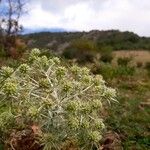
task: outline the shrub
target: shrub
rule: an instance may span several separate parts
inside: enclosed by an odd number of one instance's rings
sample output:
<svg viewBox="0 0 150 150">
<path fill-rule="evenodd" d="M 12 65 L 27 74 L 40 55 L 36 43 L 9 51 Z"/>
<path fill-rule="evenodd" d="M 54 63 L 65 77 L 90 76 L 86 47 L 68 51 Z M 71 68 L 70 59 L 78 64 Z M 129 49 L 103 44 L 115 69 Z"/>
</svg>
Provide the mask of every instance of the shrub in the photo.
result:
<svg viewBox="0 0 150 150">
<path fill-rule="evenodd" d="M 5 51 L 4 50 L 1 46 L 0 44 L 0 57 L 5 57 L 6 55 Z"/>
<path fill-rule="evenodd" d="M 145 65 L 145 69 L 150 70 L 150 62 L 147 62 Z"/>
<path fill-rule="evenodd" d="M 63 57 L 67 59 L 73 59 L 74 58 L 73 53 L 71 49 L 70 50 L 66 49 L 65 49 L 62 54 Z"/>
<path fill-rule="evenodd" d="M 92 72 L 95 74 L 101 74 L 104 78 L 105 80 L 109 81 L 115 78 L 119 77 L 132 76 L 134 75 L 136 70 L 135 67 L 123 66 L 117 66 L 115 67 L 108 63 L 100 63 L 100 65 L 95 68 L 93 68 Z"/>
<path fill-rule="evenodd" d="M 128 66 L 129 62 L 133 59 L 130 57 L 126 57 L 122 58 L 118 58 L 117 63 L 119 64 L 117 65 L 124 66 Z"/>
<path fill-rule="evenodd" d="M 94 56 L 92 52 L 86 51 L 82 51 L 78 49 L 68 49 L 64 50 L 62 54 L 64 58 L 69 59 L 76 59 L 78 63 L 83 64 L 83 63 L 92 62 L 94 61 Z"/>
<path fill-rule="evenodd" d="M 147 62 L 145 66 L 145 69 L 147 70 L 149 77 L 150 75 L 150 62 Z"/>
<path fill-rule="evenodd" d="M 73 40 L 68 48 L 63 51 L 62 56 L 63 56 L 68 59 L 76 59 L 78 63 L 80 63 L 93 62 L 94 58 L 94 54 L 96 53 L 97 49 L 96 44 L 92 41 L 84 38 L 80 38 L 80 39 Z"/>
<path fill-rule="evenodd" d="M 116 70 L 116 76 L 120 77 L 123 76 L 133 76 L 136 70 L 135 71 L 135 67 L 122 66 L 118 66 Z"/>
<path fill-rule="evenodd" d="M 104 46 L 106 47 L 102 47 L 100 51 L 101 55 L 100 61 L 101 60 L 103 62 L 107 63 L 111 63 L 112 59 L 113 59 L 112 52 L 112 47 L 108 46 Z"/>
<path fill-rule="evenodd" d="M 144 65 L 143 64 L 142 62 L 137 62 L 137 67 L 140 68 Z"/>
<path fill-rule="evenodd" d="M 111 63 L 111 62 L 113 58 L 112 54 L 110 53 L 106 54 L 108 53 L 104 54 L 102 54 L 100 60 L 106 63 Z"/>
<path fill-rule="evenodd" d="M 75 65 L 69 68 L 62 66 L 60 60 L 56 57 L 49 59 L 45 56 L 39 57 L 40 53 L 36 48 L 31 53 L 28 64 L 22 64 L 15 70 L 8 67 L 3 67 L 0 72 L 0 79 L 1 83 L 0 88 L 0 106 L 6 107 L 0 115 L 0 132 L 2 132 L 1 137 L 5 140 L 8 134 L 9 136 L 12 129 L 21 130 L 31 127 L 38 127 L 36 134 L 40 140 L 39 141 L 44 147 L 45 150 L 60 149 L 70 141 L 74 142 L 80 149 L 91 149 L 93 146 L 99 148 L 99 142 L 102 138 L 102 134 L 105 128 L 103 120 L 100 115 L 101 109 L 104 103 L 115 100 L 116 94 L 114 89 L 106 87 L 105 83 L 100 75 L 92 76 L 87 68 L 81 68 Z"/>
<path fill-rule="evenodd" d="M 71 47 L 74 48 L 78 49 L 82 51 L 96 51 L 97 49 L 97 47 L 95 43 L 91 40 L 85 38 L 81 38 L 79 39 L 73 40 L 71 43 Z"/>
<path fill-rule="evenodd" d="M 99 67 L 98 65 L 97 67 L 94 71 L 93 73 L 96 74 L 101 74 L 104 78 L 105 80 L 109 80 L 115 78 L 116 76 L 115 68 L 110 64 L 108 63 L 100 63 Z"/>
</svg>

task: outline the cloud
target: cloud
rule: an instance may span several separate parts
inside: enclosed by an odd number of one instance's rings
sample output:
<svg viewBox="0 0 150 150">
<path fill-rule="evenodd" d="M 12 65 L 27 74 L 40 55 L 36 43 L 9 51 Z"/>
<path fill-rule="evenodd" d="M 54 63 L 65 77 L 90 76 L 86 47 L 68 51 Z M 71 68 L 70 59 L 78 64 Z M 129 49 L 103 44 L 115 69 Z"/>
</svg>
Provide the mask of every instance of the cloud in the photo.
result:
<svg viewBox="0 0 150 150">
<path fill-rule="evenodd" d="M 134 0 L 77 0 L 31 0 L 28 5 L 29 13 L 22 17 L 21 22 L 25 27 L 32 28 L 40 28 L 38 27 L 52 28 L 56 27 L 63 28 L 70 30 L 88 31 L 94 29 L 104 30 L 107 29 L 119 29 L 123 31 L 127 30 L 135 32 L 143 36 L 150 36 L 150 18 L 149 20 L 150 12 L 150 1 L 148 0 Z"/>
</svg>

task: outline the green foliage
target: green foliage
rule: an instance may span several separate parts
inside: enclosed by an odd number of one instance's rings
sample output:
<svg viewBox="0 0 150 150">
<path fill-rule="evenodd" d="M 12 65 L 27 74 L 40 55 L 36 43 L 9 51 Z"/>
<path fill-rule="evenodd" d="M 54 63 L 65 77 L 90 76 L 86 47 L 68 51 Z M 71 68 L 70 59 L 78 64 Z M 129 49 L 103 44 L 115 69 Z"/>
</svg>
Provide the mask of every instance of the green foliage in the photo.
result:
<svg viewBox="0 0 150 150">
<path fill-rule="evenodd" d="M 148 42 L 150 39 L 148 38 L 144 38 L 140 37 L 137 35 L 131 32 L 121 32 L 117 30 L 111 30 L 109 31 L 103 31 L 100 35 L 97 41 L 98 47 L 105 46 L 111 46 L 113 50 L 128 50 L 143 49 L 147 49 L 150 45 Z"/>
<path fill-rule="evenodd" d="M 96 45 L 93 41 L 86 39 L 82 38 L 84 39 L 80 39 L 74 40 L 72 41 L 70 46 L 66 49 L 64 50 L 62 55 L 66 58 L 69 59 L 77 59 L 77 62 L 81 63 L 92 62 L 93 62 L 94 58 L 94 55 L 97 50 Z"/>
<path fill-rule="evenodd" d="M 145 69 L 147 70 L 149 77 L 150 75 L 150 62 L 147 62 L 145 66 Z"/>
<path fill-rule="evenodd" d="M 112 54 L 102 54 L 101 57 L 101 61 L 105 62 L 106 63 L 111 63 L 111 62 L 113 58 Z"/>
<path fill-rule="evenodd" d="M 114 131 L 122 135 L 122 143 L 123 149 L 128 149 L 130 150 L 135 149 L 144 150 L 148 150 L 150 145 L 149 144 L 150 140 L 149 139 L 149 115 L 149 110 L 145 108 L 140 108 L 140 104 L 142 100 L 143 101 L 140 97 L 134 94 L 134 98 L 124 97 L 120 96 L 118 100 L 119 101 L 118 105 L 112 105 L 111 109 L 108 110 L 109 114 L 109 116 L 106 121 L 110 128 Z M 129 93 L 126 91 L 124 91 L 124 93 Z M 134 93 L 134 91 L 131 92 Z"/>
<path fill-rule="evenodd" d="M 0 57 L 2 57 L 6 56 L 6 53 L 2 46 L 0 44 Z"/>
<path fill-rule="evenodd" d="M 145 69 L 150 70 L 150 62 L 147 62 L 145 65 Z"/>
<path fill-rule="evenodd" d="M 94 56 L 92 52 L 88 52 L 88 51 L 81 52 L 80 50 L 74 49 L 68 49 L 63 52 L 63 57 L 65 57 L 67 59 L 76 59 L 76 61 L 80 64 L 84 64 L 88 62 L 90 62 L 90 63 L 94 61 Z"/>
<path fill-rule="evenodd" d="M 75 56 L 75 50 L 71 49 L 68 49 L 64 50 L 62 55 L 67 59 L 73 59 Z"/>
<path fill-rule="evenodd" d="M 0 150 L 4 150 L 4 148 L 2 144 L 0 142 Z"/>
<path fill-rule="evenodd" d="M 132 59 L 131 57 L 126 57 L 122 58 L 118 58 L 117 63 L 119 64 L 117 65 L 124 66 L 128 66 L 128 65 Z"/>
<path fill-rule="evenodd" d="M 90 74 L 90 71 L 86 68 L 81 68 L 75 65 L 68 68 L 61 65 L 59 58 L 55 57 L 49 59 L 45 56 L 40 56 L 40 51 L 37 49 L 33 49 L 31 53 L 28 64 L 22 64 L 14 71 L 6 67 L 1 69 L 0 78 L 1 83 L 0 92 L 0 107 L 7 106 L 7 109 L 4 109 L 0 116 L 0 130 L 2 133 L 2 138 L 6 137 L 10 134 L 9 132 L 13 129 L 19 130 L 31 125 L 37 125 L 40 129 L 41 132 L 38 135 L 40 139 L 41 144 L 43 144 L 45 150 L 56 149 L 61 149 L 64 144 L 67 140 L 71 140 L 76 141 L 76 145 L 80 148 L 85 150 L 90 149 L 94 146 L 99 147 L 99 141 L 101 140 L 103 132 L 105 128 L 103 121 L 100 115 L 103 104 L 111 101 L 115 101 L 116 94 L 115 90 L 106 86 L 104 81 L 100 75 L 95 76 Z"/>
<path fill-rule="evenodd" d="M 108 46 L 104 46 L 106 47 L 102 47 L 100 51 L 101 56 L 100 60 L 106 63 L 111 63 L 112 59 L 113 59 L 112 52 L 112 47 Z"/>
<path fill-rule="evenodd" d="M 121 77 L 122 76 L 133 76 L 134 75 L 136 70 L 135 67 L 125 66 L 118 66 L 116 70 L 116 75 Z"/>
<path fill-rule="evenodd" d="M 101 74 L 104 78 L 105 80 L 109 80 L 114 78 L 115 76 L 116 78 L 116 74 L 115 69 L 111 64 L 107 63 L 100 63 L 99 67 L 98 65 L 95 71 L 94 69 L 94 72 L 92 73 L 97 74 Z"/>
<path fill-rule="evenodd" d="M 150 70 L 150 62 L 147 62 L 145 66 L 146 69 L 149 70 Z"/>
<path fill-rule="evenodd" d="M 104 78 L 104 79 L 108 81 L 109 80 L 111 80 L 115 78 L 124 77 L 132 76 L 134 75 L 136 70 L 135 67 L 125 66 L 114 66 L 108 63 L 99 63 L 101 64 L 95 67 L 97 68 L 95 68 L 91 71 L 95 74 L 101 74 Z"/>
<path fill-rule="evenodd" d="M 76 48 L 82 51 L 93 51 L 97 50 L 97 48 L 94 42 L 90 40 L 84 38 L 80 38 L 82 39 L 73 40 L 71 44 L 71 47 Z"/>
<path fill-rule="evenodd" d="M 58 47 L 57 46 L 67 42 L 68 43 L 69 43 L 74 40 L 78 40 L 84 38 L 90 39 L 90 40 L 95 42 L 98 47 L 98 49 L 101 49 L 103 47 L 108 46 L 112 48 L 112 50 L 136 50 L 143 49 L 150 50 L 150 38 L 143 37 L 139 37 L 139 36 L 131 32 L 121 32 L 117 30 L 110 30 L 106 31 L 99 31 L 81 32 L 70 32 L 52 33 L 46 32 L 31 34 L 22 36 L 27 41 L 32 41 L 34 42 L 30 42 L 29 47 L 33 48 L 36 47 L 40 48 L 45 49 L 47 44 L 50 42 L 48 41 L 56 41 L 55 48 L 53 48 L 53 45 L 51 49 L 56 50 L 57 50 Z"/>
</svg>

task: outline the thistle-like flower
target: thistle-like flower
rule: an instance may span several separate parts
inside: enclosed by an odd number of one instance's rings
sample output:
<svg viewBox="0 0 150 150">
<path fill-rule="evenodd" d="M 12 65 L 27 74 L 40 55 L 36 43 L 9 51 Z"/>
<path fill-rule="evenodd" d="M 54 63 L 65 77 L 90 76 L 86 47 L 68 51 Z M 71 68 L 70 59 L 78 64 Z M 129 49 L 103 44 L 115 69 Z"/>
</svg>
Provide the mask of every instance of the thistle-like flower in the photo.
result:
<svg viewBox="0 0 150 150">
<path fill-rule="evenodd" d="M 95 127 L 100 130 L 104 130 L 105 128 L 105 126 L 102 119 L 96 119 L 95 122 Z"/>
<path fill-rule="evenodd" d="M 31 55 L 34 56 L 39 56 L 41 52 L 40 51 L 39 49 L 35 48 L 33 50 L 32 48 Z"/>
<path fill-rule="evenodd" d="M 67 92 L 71 92 L 71 91 L 73 87 L 73 86 L 72 82 L 64 82 L 63 85 L 63 91 L 67 93 Z"/>
<path fill-rule="evenodd" d="M 81 127 L 85 129 L 89 129 L 90 126 L 90 122 L 85 119 L 83 119 L 81 125 Z"/>
<path fill-rule="evenodd" d="M 106 97 L 106 98 L 111 99 L 115 98 L 116 96 L 116 90 L 112 88 L 105 88 L 105 92 L 104 93 Z"/>
<path fill-rule="evenodd" d="M 81 69 L 81 68 L 75 65 L 70 68 L 71 72 L 75 75 L 78 75 L 80 73 Z"/>
<path fill-rule="evenodd" d="M 16 94 L 17 89 L 17 85 L 14 83 L 10 82 L 6 82 L 3 87 L 3 92 L 7 95 L 9 96 L 12 95 Z"/>
<path fill-rule="evenodd" d="M 65 75 L 67 70 L 66 69 L 65 67 L 58 67 L 56 71 L 56 75 L 57 77 L 61 77 Z"/>
<path fill-rule="evenodd" d="M 81 79 L 83 83 L 88 84 L 90 84 L 92 80 L 92 77 L 88 75 L 83 75 Z"/>
<path fill-rule="evenodd" d="M 101 109 L 102 108 L 102 104 L 101 100 L 96 99 L 92 101 L 91 104 L 93 109 Z"/>
<path fill-rule="evenodd" d="M 2 66 L 0 75 L 6 78 L 9 77 L 10 77 L 10 76 L 14 71 L 14 69 L 10 67 L 3 67 Z"/>
<path fill-rule="evenodd" d="M 46 56 L 42 56 L 39 61 L 40 65 L 42 65 L 44 67 L 48 66 L 49 64 L 48 58 Z"/>
<path fill-rule="evenodd" d="M 90 71 L 88 68 L 84 67 L 82 68 L 81 69 L 81 74 L 84 75 L 89 75 Z"/>
<path fill-rule="evenodd" d="M 32 50 L 29 57 L 29 62 L 32 63 L 36 60 L 37 60 L 39 55 L 40 55 L 40 53 L 39 49 L 35 48 L 33 49 Z"/>
<path fill-rule="evenodd" d="M 66 110 L 70 112 L 74 112 L 77 111 L 77 110 L 79 106 L 78 102 L 76 101 L 69 101 L 66 105 Z"/>
<path fill-rule="evenodd" d="M 39 87 L 42 88 L 48 88 L 50 85 L 47 79 L 45 78 L 41 78 L 39 81 Z"/>
<path fill-rule="evenodd" d="M 28 111 L 29 116 L 33 117 L 37 115 L 39 111 L 38 110 L 36 106 L 31 106 Z"/>
<path fill-rule="evenodd" d="M 90 113 L 92 109 L 92 104 L 91 106 L 89 102 L 83 102 L 82 101 L 81 106 L 80 108 L 82 113 L 85 114 Z"/>
<path fill-rule="evenodd" d="M 77 129 L 79 126 L 79 120 L 78 119 L 74 117 L 70 117 L 68 120 L 68 126 L 72 129 Z"/>
<path fill-rule="evenodd" d="M 19 68 L 19 71 L 23 74 L 25 74 L 29 71 L 30 67 L 26 64 L 21 64 Z"/>
<path fill-rule="evenodd" d="M 89 132 L 89 140 L 90 140 L 97 143 L 102 139 L 101 133 L 98 131 L 93 131 Z"/>
<path fill-rule="evenodd" d="M 93 80 L 95 86 L 104 85 L 105 83 L 105 81 L 104 81 L 102 76 L 100 75 L 96 75 L 94 79 Z"/>
<path fill-rule="evenodd" d="M 60 59 L 58 57 L 54 57 L 53 60 L 55 64 L 60 64 Z"/>
</svg>

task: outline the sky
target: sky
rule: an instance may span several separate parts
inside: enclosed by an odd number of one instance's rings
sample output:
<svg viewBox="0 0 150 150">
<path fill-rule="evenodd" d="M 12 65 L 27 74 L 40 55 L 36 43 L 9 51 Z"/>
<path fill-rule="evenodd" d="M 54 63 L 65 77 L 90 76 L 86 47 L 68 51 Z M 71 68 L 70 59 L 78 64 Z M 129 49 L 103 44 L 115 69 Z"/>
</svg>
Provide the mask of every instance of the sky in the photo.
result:
<svg viewBox="0 0 150 150">
<path fill-rule="evenodd" d="M 25 28 L 35 29 L 42 28 L 61 28 L 65 29 L 69 31 L 88 31 L 97 29 L 100 30 L 118 29 L 122 31 L 131 31 L 136 33 L 142 36 L 150 36 L 150 0 L 94 0 L 29 0 L 27 5 L 26 5 L 28 12 L 21 17 L 21 22 Z"/>
</svg>

